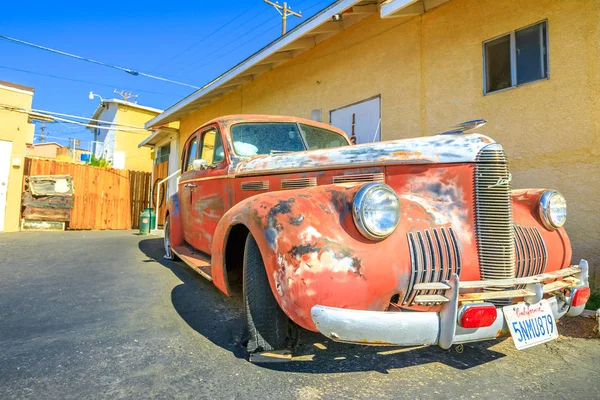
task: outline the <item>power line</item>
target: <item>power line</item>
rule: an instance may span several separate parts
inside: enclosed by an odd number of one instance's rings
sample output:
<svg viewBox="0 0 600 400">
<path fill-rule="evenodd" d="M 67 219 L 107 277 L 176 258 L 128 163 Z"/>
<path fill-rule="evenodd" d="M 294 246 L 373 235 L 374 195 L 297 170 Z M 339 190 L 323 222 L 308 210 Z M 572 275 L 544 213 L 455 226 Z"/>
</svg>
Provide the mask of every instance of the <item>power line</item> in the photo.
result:
<svg viewBox="0 0 600 400">
<path fill-rule="evenodd" d="M 110 88 L 114 88 L 116 86 L 101 83 L 70 78 L 53 75 L 15 68 L 3 66 L 0 65 L 0 68 L 3 69 L 26 73 L 35 75 L 76 82 L 106 87 Z M 162 96 L 181 97 L 181 96 L 173 94 L 169 94 L 157 92 L 138 89 L 133 88 L 129 87 L 124 87 L 124 89 L 131 90 L 144 93 L 162 95 Z"/>
<path fill-rule="evenodd" d="M 60 119 L 53 116 L 55 115 L 72 118 L 103 123 L 109 123 L 115 126 L 119 126 L 138 129 L 145 129 L 145 128 L 127 124 L 117 123 L 112 123 L 111 121 L 107 121 L 90 118 L 67 114 L 50 111 L 44 110 L 34 109 L 30 109 L 37 114 L 49 114 L 54 118 L 60 121 Z"/>
<path fill-rule="evenodd" d="M 242 47 L 275 28 L 279 24 L 279 20 L 274 24 L 270 25 L 264 30 L 260 32 L 256 35 L 232 49 L 228 50 L 228 53 L 212 59 L 198 66 L 198 68 L 214 63 L 216 61 L 226 57 L 236 50 Z M 236 42 L 251 33 L 255 31 L 259 28 L 263 26 L 261 23 L 238 37 L 238 38 L 234 40 L 214 51 L 205 56 L 180 70 L 179 73 L 180 73 L 190 68 L 195 65 L 200 61 L 205 59 L 215 54 L 221 52 L 225 48 Z M 307 11 L 316 7 L 325 2 L 323 1 L 318 1 L 318 2 L 308 7 L 305 11 Z"/>
<path fill-rule="evenodd" d="M 160 66 L 163 66 L 169 63 L 183 54 L 187 52 L 199 44 L 206 41 L 206 40 L 214 35 L 244 15 L 253 8 L 257 8 L 259 6 L 255 5 L 245 10 L 236 16 L 207 35 L 203 37 L 198 41 L 194 43 L 182 51 L 178 53 L 165 62 Z"/>
<path fill-rule="evenodd" d="M 179 70 L 178 73 L 179 74 L 184 71 L 187 70 L 195 65 L 199 62 L 206 59 L 214 54 L 222 52 L 223 49 L 228 47 L 239 40 L 263 26 L 263 24 L 261 23 L 252 28 L 225 45 L 212 52 L 193 62 L 187 66 Z M 210 64 L 216 60 L 227 55 L 223 55 L 223 56 L 216 58 L 211 59 L 211 60 L 201 65 L 202 66 Z M 270 26 L 269 30 L 279 24 L 279 20 L 275 25 Z M 252 40 L 259 36 L 266 31 L 262 31 L 259 35 L 255 36 Z M 268 17 L 267 21 L 273 18 L 272 17 Z M 244 42 L 245 44 L 249 42 Z M 236 49 L 240 47 L 239 45 Z"/>
<path fill-rule="evenodd" d="M 95 125 L 87 124 L 59 117 L 53 115 L 20 108 L 8 105 L 4 105 L 0 104 L 0 109 L 4 109 L 8 111 L 24 113 L 34 117 L 39 116 L 48 118 L 52 118 L 58 121 L 63 121 L 69 123 L 86 127 L 98 129 L 113 130 L 113 129 L 125 132 L 140 134 L 147 136 L 150 132 L 142 127 L 133 127 L 136 129 L 143 130 L 143 132 L 139 131 L 134 131 L 130 129 L 124 129 L 117 125 L 119 124 L 110 123 L 106 126 L 100 125 Z M 86 117 L 78 117 L 77 118 L 83 119 Z M 110 122 L 108 121 L 100 121 L 103 122 Z"/>
<path fill-rule="evenodd" d="M 4 39 L 12 42 L 46 51 L 57 54 L 78 59 L 84 61 L 111 68 L 123 71 L 134 76 L 144 76 L 149 78 L 180 85 L 190 87 L 195 89 L 199 89 L 199 87 L 165 78 L 153 75 L 127 68 L 107 63 L 68 53 L 32 43 L 9 37 L 4 35 L 0 35 L 0 39 Z"/>
</svg>

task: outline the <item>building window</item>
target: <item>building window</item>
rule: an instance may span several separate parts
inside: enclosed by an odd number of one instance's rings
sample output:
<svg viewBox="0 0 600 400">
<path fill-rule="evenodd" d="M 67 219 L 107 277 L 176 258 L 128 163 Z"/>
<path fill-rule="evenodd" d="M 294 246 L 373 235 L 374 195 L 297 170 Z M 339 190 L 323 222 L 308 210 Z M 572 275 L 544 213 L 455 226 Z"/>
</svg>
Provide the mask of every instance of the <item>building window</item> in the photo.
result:
<svg viewBox="0 0 600 400">
<path fill-rule="evenodd" d="M 547 20 L 487 41 L 483 43 L 484 61 L 484 93 L 490 93 L 505 89 L 548 78 L 548 47 Z"/>
<path fill-rule="evenodd" d="M 169 144 L 162 147 L 158 148 L 155 160 L 155 164 L 158 164 L 169 161 L 170 149 L 170 144 Z"/>
</svg>

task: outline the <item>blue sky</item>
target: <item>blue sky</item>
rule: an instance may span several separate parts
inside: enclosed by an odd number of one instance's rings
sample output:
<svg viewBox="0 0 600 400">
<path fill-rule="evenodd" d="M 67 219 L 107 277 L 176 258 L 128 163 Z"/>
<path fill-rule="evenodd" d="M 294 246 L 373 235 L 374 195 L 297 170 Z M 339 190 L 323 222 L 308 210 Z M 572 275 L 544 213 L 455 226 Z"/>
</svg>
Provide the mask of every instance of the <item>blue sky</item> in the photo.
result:
<svg viewBox="0 0 600 400">
<path fill-rule="evenodd" d="M 119 1 L 105 2 L 81 0 L 75 1 L 43 1 L 33 0 L 26 3 L 16 2 L 3 2 L 0 18 L 0 34 L 82 56 L 199 86 L 208 82 L 279 36 L 281 32 L 281 18 L 273 8 L 261 0 L 197 1 Z M 193 89 L 138 76 L 17 44 L 0 39 L 0 79 L 36 88 L 32 108 L 90 117 L 98 104 L 98 99 L 88 100 L 90 90 L 106 98 L 119 97 L 113 94 L 113 89 L 129 91 L 139 95 L 138 104 L 164 109 L 191 93 Z M 68 124 L 52 123 L 45 126 L 48 139 L 66 145 L 69 137 L 81 139 L 81 147 L 87 148 L 92 133 L 83 127 Z M 292 10 L 304 12 L 304 19 L 288 17 L 288 26 L 290 30 L 334 1 L 332 0 L 289 0 Z M 237 19 L 215 34 L 207 38 L 213 31 L 237 17 Z M 78 82 L 46 76 L 50 75 L 84 82 Z M 36 139 L 40 132 L 40 124 L 36 123 Z M 181 53 L 195 44 L 188 52 Z"/>
</svg>

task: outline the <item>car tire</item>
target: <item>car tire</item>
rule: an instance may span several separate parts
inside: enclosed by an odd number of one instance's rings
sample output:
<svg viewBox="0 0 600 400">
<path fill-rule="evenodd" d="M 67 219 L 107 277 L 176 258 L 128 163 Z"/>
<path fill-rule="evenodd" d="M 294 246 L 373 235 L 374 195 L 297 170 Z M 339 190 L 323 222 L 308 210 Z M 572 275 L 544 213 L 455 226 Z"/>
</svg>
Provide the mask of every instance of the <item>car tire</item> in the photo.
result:
<svg viewBox="0 0 600 400">
<path fill-rule="evenodd" d="M 244 255 L 243 276 L 243 292 L 247 343 L 247 349 L 248 353 L 254 353 L 285 349 L 289 323 L 289 319 L 280 307 L 275 298 L 271 289 L 261 254 L 255 239 L 249 234 L 246 239 Z"/>
<path fill-rule="evenodd" d="M 169 260 L 178 261 L 179 257 L 174 253 L 171 246 L 170 233 L 170 229 L 171 225 L 170 221 L 170 217 L 171 216 L 167 215 L 165 220 L 164 227 L 164 247 L 165 253 L 164 258 Z"/>
</svg>

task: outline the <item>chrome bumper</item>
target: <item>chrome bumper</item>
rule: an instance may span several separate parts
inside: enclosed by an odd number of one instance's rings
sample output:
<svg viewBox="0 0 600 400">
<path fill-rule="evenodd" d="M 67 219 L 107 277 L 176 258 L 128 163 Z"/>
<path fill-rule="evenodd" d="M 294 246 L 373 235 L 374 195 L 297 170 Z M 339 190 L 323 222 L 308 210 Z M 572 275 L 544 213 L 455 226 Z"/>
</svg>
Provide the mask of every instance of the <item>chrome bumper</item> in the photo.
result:
<svg viewBox="0 0 600 400">
<path fill-rule="evenodd" d="M 446 286 L 445 298 L 448 300 L 442 306 L 440 312 L 394 312 L 354 310 L 315 305 L 311 310 L 312 320 L 319 331 L 324 335 L 336 341 L 375 345 L 380 344 L 408 346 L 436 344 L 445 349 L 449 348 L 454 344 L 493 339 L 509 331 L 501 307 L 497 307 L 497 318 L 490 327 L 469 329 L 458 326 L 458 316 L 459 304 L 474 300 L 471 295 L 463 298 L 460 293 L 461 289 L 491 286 L 488 281 L 466 282 L 461 284 L 456 273 L 451 280 L 443 282 Z M 519 284 L 527 284 L 525 291 L 513 291 L 513 297 L 525 297 L 526 302 L 533 303 L 540 301 L 544 295 L 552 290 L 562 290 L 566 288 L 588 286 L 588 264 L 583 259 L 579 264 L 560 271 L 523 278 L 517 278 Z M 556 320 L 567 314 L 571 316 L 579 315 L 585 306 L 569 307 L 568 300 L 557 296 L 547 298 Z M 493 280 L 493 286 L 513 286 L 515 279 Z M 552 279 L 553 283 L 543 283 Z"/>
</svg>

